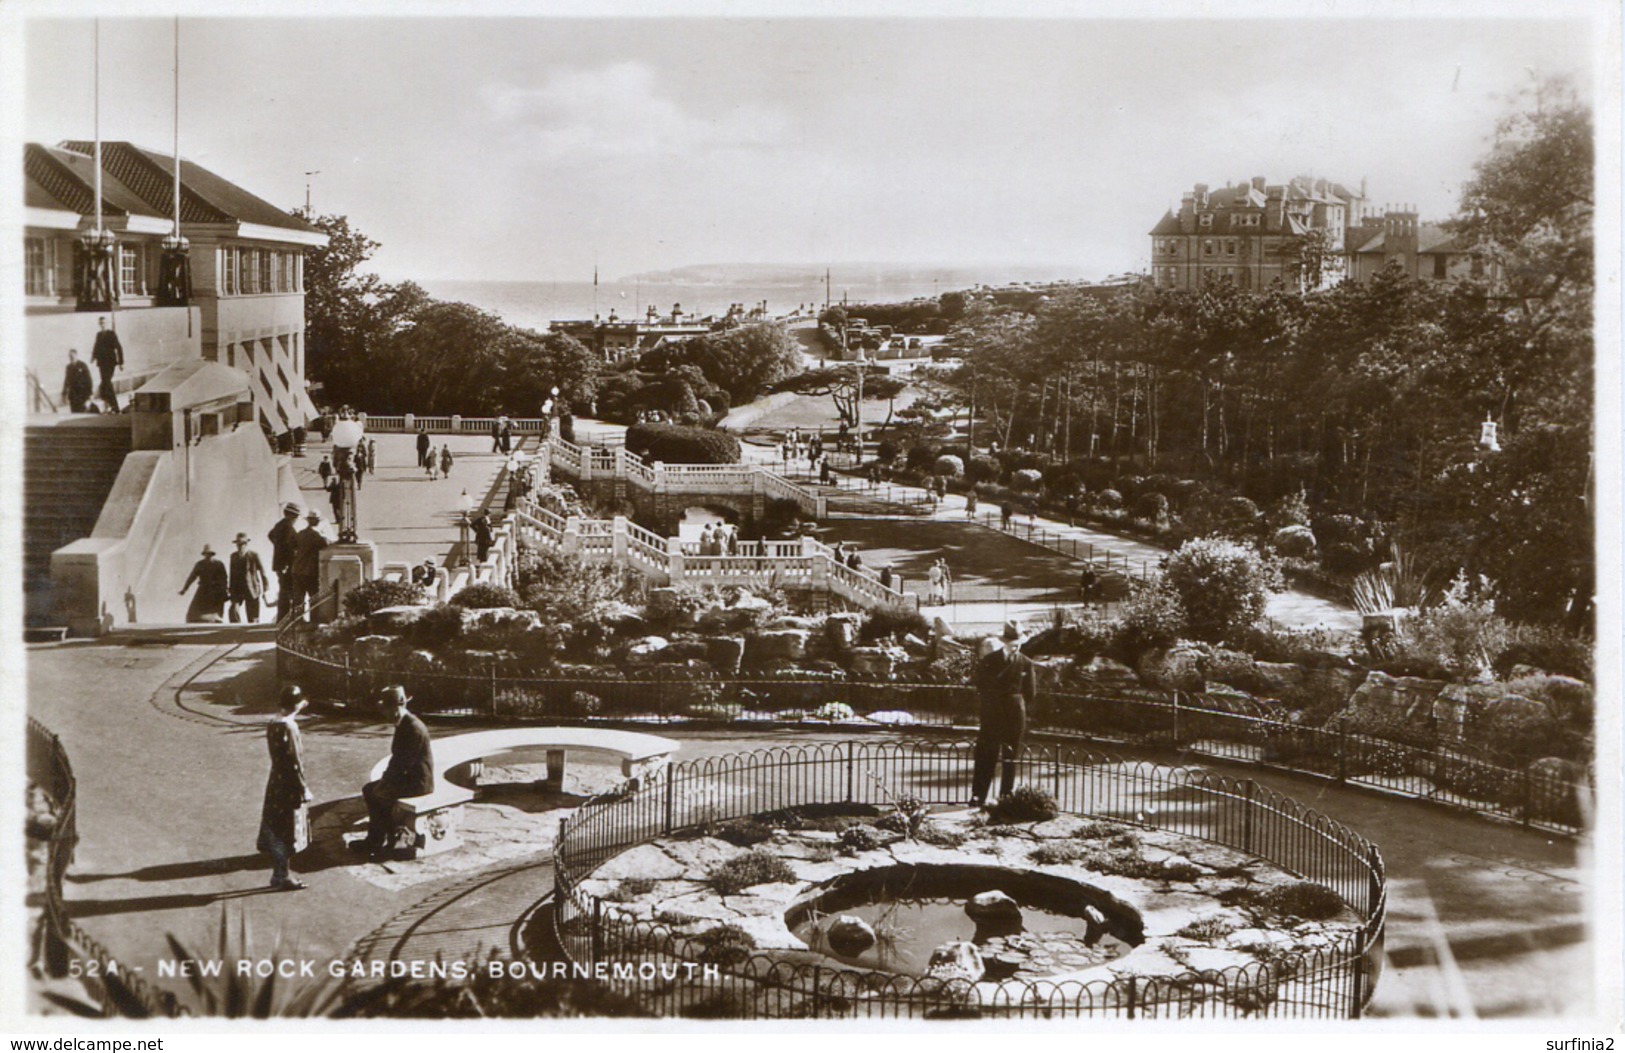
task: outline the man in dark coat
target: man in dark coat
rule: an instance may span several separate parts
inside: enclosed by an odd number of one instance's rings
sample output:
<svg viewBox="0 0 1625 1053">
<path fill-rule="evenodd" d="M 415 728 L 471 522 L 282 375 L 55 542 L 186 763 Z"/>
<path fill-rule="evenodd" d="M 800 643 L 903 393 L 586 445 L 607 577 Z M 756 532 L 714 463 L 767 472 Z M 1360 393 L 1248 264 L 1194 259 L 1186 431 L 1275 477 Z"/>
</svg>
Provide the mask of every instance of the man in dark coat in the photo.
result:
<svg viewBox="0 0 1625 1053">
<path fill-rule="evenodd" d="M 249 624 L 257 624 L 260 619 L 260 601 L 266 590 L 267 578 L 260 556 L 248 547 L 251 538 L 245 533 L 239 532 L 234 539 L 235 550 L 230 557 L 228 568 L 229 594 L 229 620 L 234 623 L 242 620 Z"/>
<path fill-rule="evenodd" d="M 329 543 L 317 528 L 321 521 L 319 513 L 311 511 L 306 514 L 307 526 L 295 536 L 291 573 L 293 594 L 291 606 L 292 613 L 297 616 L 303 614 L 307 599 L 314 602 L 319 592 L 320 584 L 320 552 Z"/>
<path fill-rule="evenodd" d="M 70 349 L 68 353 L 69 360 L 65 372 L 62 399 L 66 402 L 73 413 L 82 413 L 86 411 L 86 405 L 93 392 L 93 383 L 88 366 L 79 360 L 75 349 Z"/>
<path fill-rule="evenodd" d="M 308 701 L 297 684 L 283 688 L 279 703 L 279 714 L 267 724 L 267 741 L 271 765 L 263 799 L 261 823 L 256 843 L 257 849 L 272 856 L 272 873 L 270 887 L 287 891 L 304 890 L 305 884 L 289 874 L 289 858 L 306 847 L 309 840 L 308 803 L 313 799 L 303 767 L 302 738 L 295 719 Z"/>
<path fill-rule="evenodd" d="M 403 686 L 393 685 L 383 690 L 383 702 L 394 714 L 395 728 L 389 761 L 381 778 L 366 784 L 361 792 L 368 809 L 368 827 L 365 839 L 351 842 L 350 847 L 357 852 L 375 853 L 386 849 L 391 829 L 394 804 L 399 800 L 429 793 L 434 789 L 434 769 L 430 736 L 424 723 L 408 710 L 409 697 Z"/>
<path fill-rule="evenodd" d="M 101 378 L 99 394 L 112 413 L 120 412 L 113 382 L 114 371 L 124 367 L 123 347 L 115 331 L 107 329 L 107 319 L 101 316 L 98 320 L 98 332 L 93 346 L 92 359 L 99 371 Z"/>
<path fill-rule="evenodd" d="M 218 559 L 212 548 L 206 544 L 202 551 L 200 560 L 195 563 L 180 591 L 183 596 L 195 581 L 198 587 L 188 608 L 186 616 L 187 622 L 220 622 L 224 620 L 224 609 L 228 601 L 229 595 L 227 568 Z"/>
<path fill-rule="evenodd" d="M 1019 651 L 1020 635 L 1014 624 L 1006 624 L 1003 643 L 990 636 L 981 641 L 972 677 L 980 702 L 980 724 L 974 751 L 972 803 L 980 807 L 986 803 L 995 766 L 1002 762 L 1000 797 L 1006 797 L 1012 792 L 1026 724 L 1026 704 L 1036 696 L 1037 676 L 1035 665 Z"/>
<path fill-rule="evenodd" d="M 417 467 L 424 468 L 432 447 L 432 441 L 428 435 L 425 426 L 420 425 L 416 440 L 417 456 Z"/>
<path fill-rule="evenodd" d="M 272 547 L 272 572 L 278 577 L 279 585 L 277 604 L 278 621 L 285 619 L 290 611 L 293 591 L 291 577 L 299 511 L 299 506 L 292 501 L 283 506 L 284 517 L 271 530 L 268 537 Z"/>
<path fill-rule="evenodd" d="M 476 548 L 476 563 L 483 563 L 486 559 L 493 544 L 493 537 L 490 520 L 486 512 L 482 508 L 473 518 L 470 525 L 474 537 Z"/>
</svg>

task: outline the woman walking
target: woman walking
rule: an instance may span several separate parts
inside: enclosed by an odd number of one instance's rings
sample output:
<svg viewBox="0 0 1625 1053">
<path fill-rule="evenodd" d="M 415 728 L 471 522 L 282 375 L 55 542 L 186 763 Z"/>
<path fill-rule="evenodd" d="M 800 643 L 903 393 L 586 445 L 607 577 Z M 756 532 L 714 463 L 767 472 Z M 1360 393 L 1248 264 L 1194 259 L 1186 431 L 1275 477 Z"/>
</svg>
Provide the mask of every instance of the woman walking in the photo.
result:
<svg viewBox="0 0 1625 1053">
<path fill-rule="evenodd" d="M 451 469 L 454 462 L 453 455 L 449 448 L 449 444 L 444 444 L 440 456 L 440 466 L 442 476 L 449 479 Z"/>
<path fill-rule="evenodd" d="M 307 846 L 309 841 L 308 803 L 313 799 L 303 769 L 302 738 L 295 719 L 308 702 L 298 685 L 290 685 L 283 689 L 279 702 L 279 714 L 267 724 L 267 741 L 271 764 L 263 801 L 261 821 L 256 848 L 272 857 L 271 888 L 292 891 L 304 889 L 305 884 L 290 875 L 289 862 L 292 856 Z"/>
</svg>

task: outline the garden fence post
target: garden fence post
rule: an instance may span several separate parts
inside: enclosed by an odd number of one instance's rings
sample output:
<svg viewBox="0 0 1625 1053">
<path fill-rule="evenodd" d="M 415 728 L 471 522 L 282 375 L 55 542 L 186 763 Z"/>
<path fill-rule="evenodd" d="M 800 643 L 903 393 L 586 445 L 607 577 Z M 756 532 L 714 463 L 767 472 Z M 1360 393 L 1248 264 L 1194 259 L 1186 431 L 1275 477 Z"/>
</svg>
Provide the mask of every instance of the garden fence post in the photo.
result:
<svg viewBox="0 0 1625 1053">
<path fill-rule="evenodd" d="M 1522 803 L 1520 823 L 1524 829 L 1528 829 L 1531 824 L 1532 798 L 1532 782 L 1529 768 L 1525 766 L 1521 773 L 1521 791 Z"/>
<path fill-rule="evenodd" d="M 1132 1020 L 1136 1017 L 1137 999 L 1137 977 L 1130 975 L 1127 979 L 1127 1017 Z"/>
<path fill-rule="evenodd" d="M 669 764 L 664 771 L 665 781 L 664 824 L 666 835 L 670 835 L 673 831 L 674 819 L 674 782 Z"/>
<path fill-rule="evenodd" d="M 490 714 L 494 717 L 498 715 L 498 695 L 497 672 L 496 664 L 492 662 L 489 668 L 489 682 Z"/>
<path fill-rule="evenodd" d="M 601 960 L 603 951 L 603 934 L 602 901 L 594 897 L 592 915 L 590 960 L 594 967 Z"/>
<path fill-rule="evenodd" d="M 1369 923 L 1361 926 L 1359 938 L 1361 946 L 1356 947 L 1357 952 L 1354 957 L 1351 990 L 1351 1002 L 1348 1008 L 1348 1016 L 1352 1019 L 1359 1019 L 1362 1014 L 1362 990 L 1366 965 L 1366 958 L 1364 946 L 1368 941 L 1366 936 Z"/>
<path fill-rule="evenodd" d="M 849 740 L 846 744 L 846 798 L 847 802 L 854 802 L 855 770 L 854 743 Z"/>
<path fill-rule="evenodd" d="M 1256 784 L 1254 780 L 1248 778 L 1244 781 L 1245 791 L 1245 802 L 1243 818 L 1243 851 L 1249 854 L 1254 854 L 1253 845 L 1253 834 Z"/>
</svg>

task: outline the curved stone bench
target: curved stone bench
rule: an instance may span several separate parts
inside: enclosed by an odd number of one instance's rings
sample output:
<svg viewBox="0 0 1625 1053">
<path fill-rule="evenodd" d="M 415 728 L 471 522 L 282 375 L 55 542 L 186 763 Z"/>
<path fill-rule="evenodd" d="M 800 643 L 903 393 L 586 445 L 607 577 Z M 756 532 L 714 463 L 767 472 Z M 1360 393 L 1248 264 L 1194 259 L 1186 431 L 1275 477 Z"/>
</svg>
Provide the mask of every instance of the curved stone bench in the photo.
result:
<svg viewBox="0 0 1625 1053">
<path fill-rule="evenodd" d="M 665 765 L 681 744 L 661 736 L 618 730 L 575 727 L 516 727 L 469 733 L 436 739 L 432 743 L 436 788 L 426 794 L 400 800 L 395 804 L 392 848 L 415 855 L 439 853 L 460 844 L 457 817 L 460 806 L 472 800 L 486 760 L 545 752 L 548 774 L 541 787 L 556 792 L 562 788 L 566 755 L 574 751 L 620 758 L 623 775 L 634 782 Z M 376 763 L 369 778 L 380 779 L 390 762 L 387 756 Z M 455 782 L 449 777 L 454 771 L 461 777 Z"/>
</svg>

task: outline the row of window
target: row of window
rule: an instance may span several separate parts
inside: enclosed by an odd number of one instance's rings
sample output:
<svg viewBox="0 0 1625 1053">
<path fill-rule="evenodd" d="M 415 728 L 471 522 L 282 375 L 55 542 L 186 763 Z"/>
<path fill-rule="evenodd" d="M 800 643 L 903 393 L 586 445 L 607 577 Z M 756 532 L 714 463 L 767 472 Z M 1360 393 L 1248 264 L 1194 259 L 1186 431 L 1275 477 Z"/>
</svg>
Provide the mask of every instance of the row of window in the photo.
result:
<svg viewBox="0 0 1625 1053">
<path fill-rule="evenodd" d="M 1237 255 L 1239 243 L 1238 239 L 1209 239 L 1202 240 L 1203 255 L 1212 256 L 1221 254 L 1229 256 Z M 1166 255 L 1178 255 L 1180 246 L 1178 239 L 1162 239 L 1159 247 L 1161 252 Z"/>
<path fill-rule="evenodd" d="M 218 274 L 217 291 L 218 295 L 248 295 L 270 293 L 302 292 L 302 252 L 232 247 L 223 247 L 218 250 Z"/>
<path fill-rule="evenodd" d="M 217 250 L 218 275 L 217 294 L 224 295 L 302 292 L 302 253 L 296 251 L 224 247 Z M 62 273 L 63 264 L 72 259 L 64 238 L 25 237 L 25 294 L 31 297 L 55 297 L 71 295 L 73 277 Z M 157 282 L 157 268 L 160 251 L 157 246 L 144 243 L 118 244 L 118 276 L 120 297 L 142 297 L 150 295 Z"/>
</svg>

